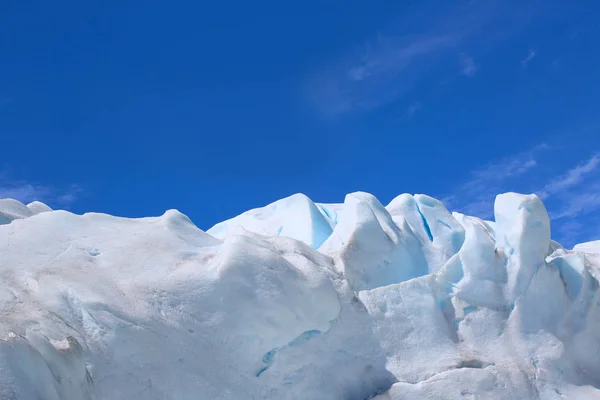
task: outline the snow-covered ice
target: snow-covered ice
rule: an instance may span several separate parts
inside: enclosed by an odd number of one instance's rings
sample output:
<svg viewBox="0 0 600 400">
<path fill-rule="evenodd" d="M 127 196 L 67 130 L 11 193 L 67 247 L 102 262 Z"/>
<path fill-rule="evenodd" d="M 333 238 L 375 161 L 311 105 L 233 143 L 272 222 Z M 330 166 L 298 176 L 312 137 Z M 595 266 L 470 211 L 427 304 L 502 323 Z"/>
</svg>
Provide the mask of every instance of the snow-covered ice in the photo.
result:
<svg viewBox="0 0 600 400">
<path fill-rule="evenodd" d="M 14 199 L 0 199 L 0 224 L 6 224 L 16 219 L 20 219 L 29 217 L 43 212 L 52 211 L 50 207 L 38 201 L 33 202 L 27 205 L 25 205 Z"/>
<path fill-rule="evenodd" d="M 585 243 L 568 250 L 551 240 L 550 220 L 542 201 L 534 195 L 503 194 L 496 197 L 494 222 L 451 212 L 431 196 L 402 194 L 384 206 L 372 195 L 360 192 L 347 195 L 343 204 L 318 204 L 300 193 L 225 221 L 204 232 L 178 211 L 170 210 L 160 217 L 129 219 L 94 213 L 75 215 L 65 211 L 54 211 L 38 201 L 27 205 L 8 199 L 0 200 L 0 400 L 72 400 L 305 399 L 309 400 L 490 399 L 600 399 L 600 241 Z"/>
</svg>

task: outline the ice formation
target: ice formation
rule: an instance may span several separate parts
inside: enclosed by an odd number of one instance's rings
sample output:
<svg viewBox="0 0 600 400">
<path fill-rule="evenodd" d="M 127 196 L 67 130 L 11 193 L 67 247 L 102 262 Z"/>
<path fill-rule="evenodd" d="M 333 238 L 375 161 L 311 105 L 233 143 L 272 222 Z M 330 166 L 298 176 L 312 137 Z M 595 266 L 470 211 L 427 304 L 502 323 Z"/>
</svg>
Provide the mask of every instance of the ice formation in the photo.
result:
<svg viewBox="0 0 600 400">
<path fill-rule="evenodd" d="M 425 195 L 400 195 L 385 207 L 371 194 L 352 193 L 340 204 L 316 204 L 304 195 L 295 195 L 218 224 L 204 233 L 184 215 L 172 209 L 160 217 L 129 219 L 94 213 L 79 215 L 53 210 L 38 202 L 26 206 L 14 200 L 0 200 L 0 400 L 70 400 L 305 399 L 309 400 L 492 399 L 600 399 L 600 242 L 589 242 L 568 250 L 551 241 L 549 215 L 536 195 L 502 194 L 495 199 L 495 223 L 448 211 L 441 202 Z"/>
</svg>

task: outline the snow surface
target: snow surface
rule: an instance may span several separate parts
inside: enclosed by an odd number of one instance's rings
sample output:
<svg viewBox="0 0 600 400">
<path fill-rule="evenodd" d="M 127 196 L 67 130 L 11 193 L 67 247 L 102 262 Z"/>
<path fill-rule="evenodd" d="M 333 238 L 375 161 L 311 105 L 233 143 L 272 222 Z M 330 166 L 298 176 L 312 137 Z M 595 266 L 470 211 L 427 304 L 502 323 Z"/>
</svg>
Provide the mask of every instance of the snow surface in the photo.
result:
<svg viewBox="0 0 600 400">
<path fill-rule="evenodd" d="M 0 399 L 52 400 L 323 399 L 367 400 L 440 399 L 600 399 L 600 241 L 582 244 L 569 251 L 550 239 L 550 222 L 544 205 L 535 195 L 499 194 L 494 207 L 495 223 L 447 211 L 441 202 L 425 195 L 400 195 L 385 207 L 370 193 L 352 193 L 340 204 L 317 204 L 299 194 L 247 212 L 203 232 L 179 211 L 170 210 L 160 217 L 129 219 L 94 213 L 79 215 L 52 210 L 37 201 L 26 206 L 14 200 L 0 200 Z"/>
</svg>

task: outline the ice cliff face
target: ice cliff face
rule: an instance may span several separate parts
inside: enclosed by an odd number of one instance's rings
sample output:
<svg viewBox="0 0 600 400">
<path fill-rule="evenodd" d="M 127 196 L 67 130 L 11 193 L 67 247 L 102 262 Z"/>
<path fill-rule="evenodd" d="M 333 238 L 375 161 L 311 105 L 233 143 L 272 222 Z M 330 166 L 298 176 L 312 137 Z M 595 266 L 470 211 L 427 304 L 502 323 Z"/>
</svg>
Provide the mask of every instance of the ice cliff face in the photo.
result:
<svg viewBox="0 0 600 400">
<path fill-rule="evenodd" d="M 0 200 L 0 399 L 74 400 L 296 399 L 322 400 L 475 399 L 600 399 L 600 241 L 577 245 L 572 252 L 551 241 L 548 214 L 539 198 L 510 193 L 496 197 L 494 223 L 448 211 L 439 201 L 425 195 L 400 195 L 385 207 L 369 193 L 352 193 L 340 204 L 317 204 L 300 194 L 243 214 L 203 232 L 186 217 L 174 209 L 157 218 L 127 219 L 100 214 L 76 215 L 35 203 L 25 206 L 13 200 Z"/>
</svg>

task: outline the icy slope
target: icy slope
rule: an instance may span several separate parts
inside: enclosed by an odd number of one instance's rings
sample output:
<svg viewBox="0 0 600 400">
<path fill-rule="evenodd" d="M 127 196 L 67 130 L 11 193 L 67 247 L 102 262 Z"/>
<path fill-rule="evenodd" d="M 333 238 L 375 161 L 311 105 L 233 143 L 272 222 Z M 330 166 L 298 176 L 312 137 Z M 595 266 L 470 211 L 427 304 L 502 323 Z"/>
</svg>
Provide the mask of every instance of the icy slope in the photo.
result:
<svg viewBox="0 0 600 400">
<path fill-rule="evenodd" d="M 6 224 L 16 219 L 20 219 L 29 217 L 43 212 L 52 211 L 48 206 L 40 202 L 33 202 L 27 205 L 25 205 L 13 199 L 0 199 L 0 224 Z"/>
<path fill-rule="evenodd" d="M 570 251 L 551 241 L 549 217 L 541 201 L 533 195 L 503 194 L 496 199 L 494 223 L 450 212 L 438 201 L 425 195 L 400 195 L 385 207 L 369 193 L 352 193 L 339 205 L 316 204 L 301 194 L 243 214 L 203 232 L 181 213 L 171 210 L 157 218 L 127 219 L 100 214 L 75 215 L 62 211 L 51 211 L 39 202 L 26 206 L 12 200 L 0 200 L 0 399 L 150 399 L 351 399 L 600 399 L 600 253 L 598 243 L 583 244 Z"/>
</svg>

